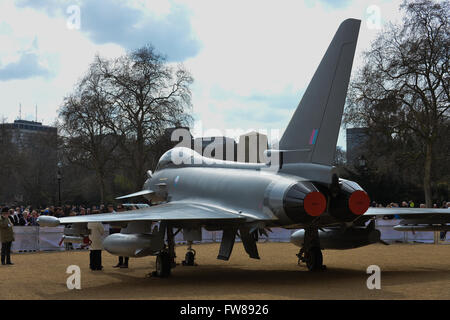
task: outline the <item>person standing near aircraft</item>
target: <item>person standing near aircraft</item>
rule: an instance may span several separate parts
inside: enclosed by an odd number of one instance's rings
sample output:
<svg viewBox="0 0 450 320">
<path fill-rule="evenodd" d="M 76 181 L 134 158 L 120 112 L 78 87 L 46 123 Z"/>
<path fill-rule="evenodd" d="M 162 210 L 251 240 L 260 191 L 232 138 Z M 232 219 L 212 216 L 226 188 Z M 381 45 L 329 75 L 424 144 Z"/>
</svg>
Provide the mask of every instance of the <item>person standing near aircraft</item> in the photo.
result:
<svg viewBox="0 0 450 320">
<path fill-rule="evenodd" d="M 101 222 L 89 222 L 87 227 L 90 231 L 89 237 L 90 241 L 90 269 L 95 271 L 96 270 L 103 270 L 101 255 L 101 251 L 103 250 L 102 237 L 104 233 L 104 228 Z"/>
<path fill-rule="evenodd" d="M 1 265 L 14 265 L 11 261 L 10 255 L 11 251 L 11 246 L 14 239 L 13 225 L 9 218 L 10 213 L 7 207 L 3 207 L 1 212 L 0 223 L 0 234 L 2 246 L 1 249 Z"/>
<path fill-rule="evenodd" d="M 128 268 L 129 257 L 127 257 L 119 256 L 118 264 L 112 267 L 117 268 Z M 122 205 L 118 205 L 117 208 L 117 212 L 121 212 L 125 211 L 125 210 Z M 114 233 L 120 233 L 121 229 L 119 228 L 109 229 L 111 230 L 115 230 L 109 233 L 111 234 Z M 110 213 L 114 213 L 113 207 L 114 206 L 110 205 L 108 207 L 108 212 Z"/>
</svg>

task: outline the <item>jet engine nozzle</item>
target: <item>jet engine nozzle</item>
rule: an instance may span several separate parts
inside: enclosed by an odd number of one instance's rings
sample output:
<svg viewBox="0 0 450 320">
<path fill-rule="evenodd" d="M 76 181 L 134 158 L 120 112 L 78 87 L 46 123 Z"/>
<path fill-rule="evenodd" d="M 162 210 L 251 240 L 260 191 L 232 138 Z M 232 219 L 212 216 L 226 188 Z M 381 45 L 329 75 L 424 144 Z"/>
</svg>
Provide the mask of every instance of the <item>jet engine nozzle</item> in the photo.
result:
<svg viewBox="0 0 450 320">
<path fill-rule="evenodd" d="M 313 191 L 309 193 L 305 196 L 304 203 L 304 208 L 307 214 L 314 217 L 319 216 L 325 211 L 326 207 L 326 200 L 325 196 L 321 193 L 317 191 Z"/>
<path fill-rule="evenodd" d="M 340 187 L 340 190 L 336 197 L 331 197 L 329 214 L 338 220 L 341 221 L 349 222 L 354 220 L 358 217 L 366 212 L 370 205 L 370 199 L 366 192 L 355 182 L 343 179 L 340 179 L 339 183 Z"/>
<path fill-rule="evenodd" d="M 352 213 L 356 215 L 361 215 L 365 213 L 368 209 L 370 205 L 370 199 L 367 194 L 367 193 L 361 190 L 356 190 L 350 195 L 349 202 L 349 207 Z"/>
<path fill-rule="evenodd" d="M 316 217 L 320 216 L 326 209 L 327 203 L 326 197 L 310 182 L 299 182 L 289 188 L 284 197 L 283 202 L 284 211 L 289 217 L 291 219 L 296 222 L 310 222 Z"/>
</svg>

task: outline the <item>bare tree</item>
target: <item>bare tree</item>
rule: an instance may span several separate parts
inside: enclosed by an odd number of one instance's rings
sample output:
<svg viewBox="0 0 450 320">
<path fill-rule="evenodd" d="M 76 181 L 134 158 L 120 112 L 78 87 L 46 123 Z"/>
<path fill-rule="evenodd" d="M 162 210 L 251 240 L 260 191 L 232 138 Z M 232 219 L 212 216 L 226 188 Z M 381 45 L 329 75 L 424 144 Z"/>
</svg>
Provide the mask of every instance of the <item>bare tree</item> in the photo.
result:
<svg viewBox="0 0 450 320">
<path fill-rule="evenodd" d="M 64 99 L 64 103 L 59 111 L 59 115 L 62 120 L 60 130 L 65 140 L 64 147 L 64 153 L 67 159 L 70 163 L 79 165 L 89 169 L 95 170 L 100 192 L 101 203 L 105 202 L 105 182 L 107 165 L 113 157 L 113 153 L 119 142 L 114 132 L 108 124 L 112 122 L 112 118 L 114 113 L 114 109 L 108 100 L 104 90 L 105 86 L 102 76 L 98 73 L 98 64 L 93 63 L 87 74 L 80 82 L 75 90 L 75 92 Z"/>
<path fill-rule="evenodd" d="M 122 137 L 121 146 L 124 155 L 128 157 L 129 171 L 132 175 L 136 188 L 140 188 L 145 178 L 146 167 L 149 163 L 152 143 L 162 135 L 165 128 L 172 126 L 180 126 L 189 124 L 191 118 L 186 111 L 190 108 L 191 94 L 189 87 L 194 81 L 189 72 L 180 65 L 175 68 L 167 64 L 164 57 L 156 53 L 153 47 L 145 46 L 115 60 L 107 60 L 97 57 L 100 73 L 107 84 L 105 89 L 114 111 L 114 115 L 111 129 Z"/>
<path fill-rule="evenodd" d="M 386 137 L 386 141 L 392 138 L 401 141 L 408 141 L 412 151 L 423 156 L 423 186 L 427 207 L 432 206 L 431 181 L 435 150 L 439 138 L 448 130 L 450 98 L 449 91 L 450 78 L 449 73 L 450 41 L 450 6 L 449 1 L 418 0 L 420 1 L 406 1 L 400 6 L 404 14 L 403 23 L 399 25 L 391 24 L 379 34 L 369 51 L 365 52 L 366 63 L 352 82 L 349 97 L 349 103 L 344 120 L 348 124 L 361 125 Z"/>
</svg>

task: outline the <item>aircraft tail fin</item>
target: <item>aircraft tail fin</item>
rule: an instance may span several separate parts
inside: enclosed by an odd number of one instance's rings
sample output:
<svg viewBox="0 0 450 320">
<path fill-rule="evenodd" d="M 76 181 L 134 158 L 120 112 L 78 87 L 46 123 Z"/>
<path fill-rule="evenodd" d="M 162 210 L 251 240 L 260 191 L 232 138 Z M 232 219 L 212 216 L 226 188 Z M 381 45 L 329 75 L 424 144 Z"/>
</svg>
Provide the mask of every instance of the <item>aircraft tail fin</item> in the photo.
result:
<svg viewBox="0 0 450 320">
<path fill-rule="evenodd" d="M 280 150 L 300 151 L 298 152 L 288 152 L 284 158 L 283 162 L 295 162 L 314 163 L 326 165 L 331 165 L 334 157 L 341 122 L 356 46 L 361 21 L 354 19 L 346 19 L 339 27 L 333 39 L 319 65 L 281 139 L 279 145 Z"/>
</svg>

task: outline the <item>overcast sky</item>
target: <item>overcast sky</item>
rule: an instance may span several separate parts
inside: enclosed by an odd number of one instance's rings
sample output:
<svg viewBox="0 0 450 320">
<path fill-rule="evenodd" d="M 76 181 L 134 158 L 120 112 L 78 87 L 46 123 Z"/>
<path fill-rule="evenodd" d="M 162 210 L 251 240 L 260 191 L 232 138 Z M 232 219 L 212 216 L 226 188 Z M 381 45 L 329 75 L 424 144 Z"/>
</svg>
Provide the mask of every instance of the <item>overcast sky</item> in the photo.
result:
<svg viewBox="0 0 450 320">
<path fill-rule="evenodd" d="M 192 104 L 198 130 L 196 134 L 208 135 L 225 134 L 227 129 L 249 131 L 278 129 L 281 135 L 340 23 L 347 18 L 357 18 L 362 20 L 353 72 L 361 65 L 361 52 L 367 49 L 379 30 L 374 27 L 376 10 L 379 10 L 381 27 L 388 21 L 398 21 L 400 0 L 319 0 L 267 1 L 259 0 L 231 1 L 195 0 L 191 1 L 163 0 L 140 1 L 136 0 L 0 0 L 0 115 L 11 122 L 19 117 L 19 104 L 22 104 L 22 119 L 35 120 L 35 105 L 38 105 L 38 120 L 50 125 L 57 117 L 57 112 L 65 96 L 72 91 L 77 80 L 82 76 L 97 53 L 105 57 L 117 57 L 131 50 L 150 43 L 172 63 L 183 63 L 194 77 Z M 345 148 L 345 137 L 342 133 L 337 144 Z"/>
</svg>

